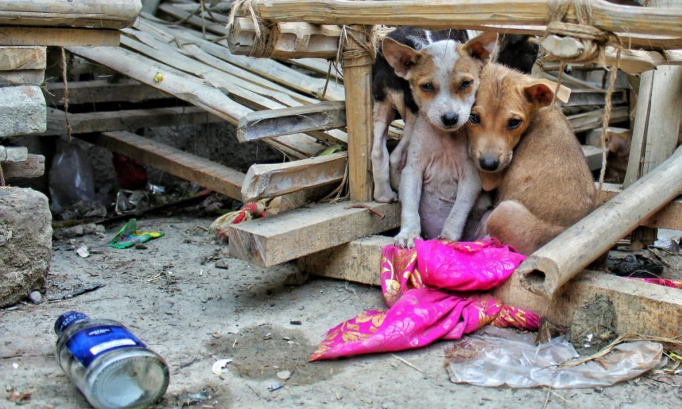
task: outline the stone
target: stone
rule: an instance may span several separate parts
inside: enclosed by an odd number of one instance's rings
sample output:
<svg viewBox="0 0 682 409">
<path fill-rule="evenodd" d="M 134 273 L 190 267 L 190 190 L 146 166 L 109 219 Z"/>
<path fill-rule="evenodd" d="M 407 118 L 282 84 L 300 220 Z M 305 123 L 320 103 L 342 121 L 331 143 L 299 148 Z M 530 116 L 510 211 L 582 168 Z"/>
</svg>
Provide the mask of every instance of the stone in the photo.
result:
<svg viewBox="0 0 682 409">
<path fill-rule="evenodd" d="M 0 307 L 11 305 L 25 298 L 33 291 L 44 291 L 46 276 L 50 265 L 52 241 L 52 220 L 47 197 L 43 194 L 28 188 L 6 187 L 0 187 Z"/>
<path fill-rule="evenodd" d="M 0 112 L 2 112 L 3 117 L 0 123 L 0 137 L 41 133 L 46 130 L 47 122 L 47 110 L 44 96 L 39 86 L 19 86 L 15 87 L 0 87 Z"/>
<path fill-rule="evenodd" d="M 28 296 L 29 301 L 34 304 L 39 305 L 37 304 L 42 304 L 44 301 L 42 294 L 38 291 L 32 291 Z"/>
</svg>

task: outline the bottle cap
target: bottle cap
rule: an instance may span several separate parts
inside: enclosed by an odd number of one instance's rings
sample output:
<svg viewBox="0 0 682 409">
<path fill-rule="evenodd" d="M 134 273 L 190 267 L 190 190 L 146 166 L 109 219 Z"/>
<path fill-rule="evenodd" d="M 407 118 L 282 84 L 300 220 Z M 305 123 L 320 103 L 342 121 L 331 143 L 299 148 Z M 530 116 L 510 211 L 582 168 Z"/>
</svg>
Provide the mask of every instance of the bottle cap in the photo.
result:
<svg viewBox="0 0 682 409">
<path fill-rule="evenodd" d="M 55 334 L 59 335 L 69 326 L 75 322 L 90 319 L 87 315 L 80 312 L 74 311 L 68 311 L 59 316 L 55 323 L 54 328 Z"/>
</svg>

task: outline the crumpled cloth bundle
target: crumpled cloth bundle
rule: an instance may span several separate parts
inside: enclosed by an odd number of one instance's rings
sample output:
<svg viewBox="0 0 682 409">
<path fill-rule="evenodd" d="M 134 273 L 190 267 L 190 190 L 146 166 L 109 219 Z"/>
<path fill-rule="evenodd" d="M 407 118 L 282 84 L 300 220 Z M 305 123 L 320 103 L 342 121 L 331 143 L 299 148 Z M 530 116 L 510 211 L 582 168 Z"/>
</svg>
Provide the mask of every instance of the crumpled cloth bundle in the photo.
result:
<svg viewBox="0 0 682 409">
<path fill-rule="evenodd" d="M 390 309 L 378 311 L 374 310 L 367 311 L 331 329 L 309 360 L 313 361 L 362 354 L 403 350 L 421 347 L 440 339 L 455 340 L 486 325 L 534 330 L 539 327 L 540 317 L 531 311 L 504 305 L 492 296 L 478 292 L 491 289 L 505 281 L 526 257 L 501 244 L 495 239 L 487 238 L 476 242 L 455 242 L 444 240 L 417 240 L 414 249 L 406 249 L 388 245 L 382 251 L 381 273 L 382 291 Z"/>
</svg>

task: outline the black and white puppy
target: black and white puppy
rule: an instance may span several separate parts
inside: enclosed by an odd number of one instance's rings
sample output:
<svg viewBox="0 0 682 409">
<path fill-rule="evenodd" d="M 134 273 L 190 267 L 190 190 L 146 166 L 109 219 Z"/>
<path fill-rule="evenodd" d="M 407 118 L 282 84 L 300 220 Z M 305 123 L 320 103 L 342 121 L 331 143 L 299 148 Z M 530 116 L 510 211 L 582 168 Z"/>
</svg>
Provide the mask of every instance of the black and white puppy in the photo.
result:
<svg viewBox="0 0 682 409">
<path fill-rule="evenodd" d="M 394 69 L 387 61 L 382 52 L 379 52 L 373 67 L 372 87 L 374 122 L 373 132 L 374 136 L 371 158 L 374 183 L 374 199 L 379 202 L 391 202 L 397 200 L 397 195 L 394 190 L 398 184 L 398 174 L 405 161 L 405 155 L 419 108 L 414 98 L 408 81 L 396 74 Z M 464 43 L 469 39 L 465 30 L 452 30 L 432 31 L 405 26 L 392 31 L 387 37 L 418 51 L 423 49 L 437 42 L 445 40 L 453 40 L 459 43 Z M 402 137 L 398 145 L 389 157 L 386 143 L 389 125 L 399 115 L 405 123 Z M 446 121 L 458 120 L 444 115 L 442 119 Z"/>
</svg>

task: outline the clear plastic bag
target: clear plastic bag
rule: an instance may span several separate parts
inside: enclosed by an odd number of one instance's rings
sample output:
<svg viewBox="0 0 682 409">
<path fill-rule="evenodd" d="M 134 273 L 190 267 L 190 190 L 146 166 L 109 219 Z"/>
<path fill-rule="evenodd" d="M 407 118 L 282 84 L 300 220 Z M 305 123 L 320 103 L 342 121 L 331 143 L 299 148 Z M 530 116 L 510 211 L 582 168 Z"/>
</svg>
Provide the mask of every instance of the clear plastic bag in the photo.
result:
<svg viewBox="0 0 682 409">
<path fill-rule="evenodd" d="M 60 139 L 57 142 L 56 152 L 49 173 L 49 188 L 51 199 L 50 208 L 52 212 L 58 214 L 70 206 L 78 202 L 90 202 L 95 201 L 95 197 L 94 175 L 86 153 L 80 146 Z"/>
<path fill-rule="evenodd" d="M 562 336 L 538 346 L 533 344 L 535 334 L 521 333 L 513 330 L 488 327 L 473 335 L 463 338 L 445 352 L 448 361 L 448 372 L 453 383 L 467 383 L 480 386 L 497 387 L 506 385 L 513 388 L 524 388 L 546 386 L 556 389 L 605 387 L 637 377 L 660 365 L 663 358 L 663 348 L 661 344 L 647 341 L 641 341 L 618 344 L 612 351 L 600 358 L 572 367 L 560 366 L 576 358 L 578 354 L 571 344 Z"/>
</svg>

